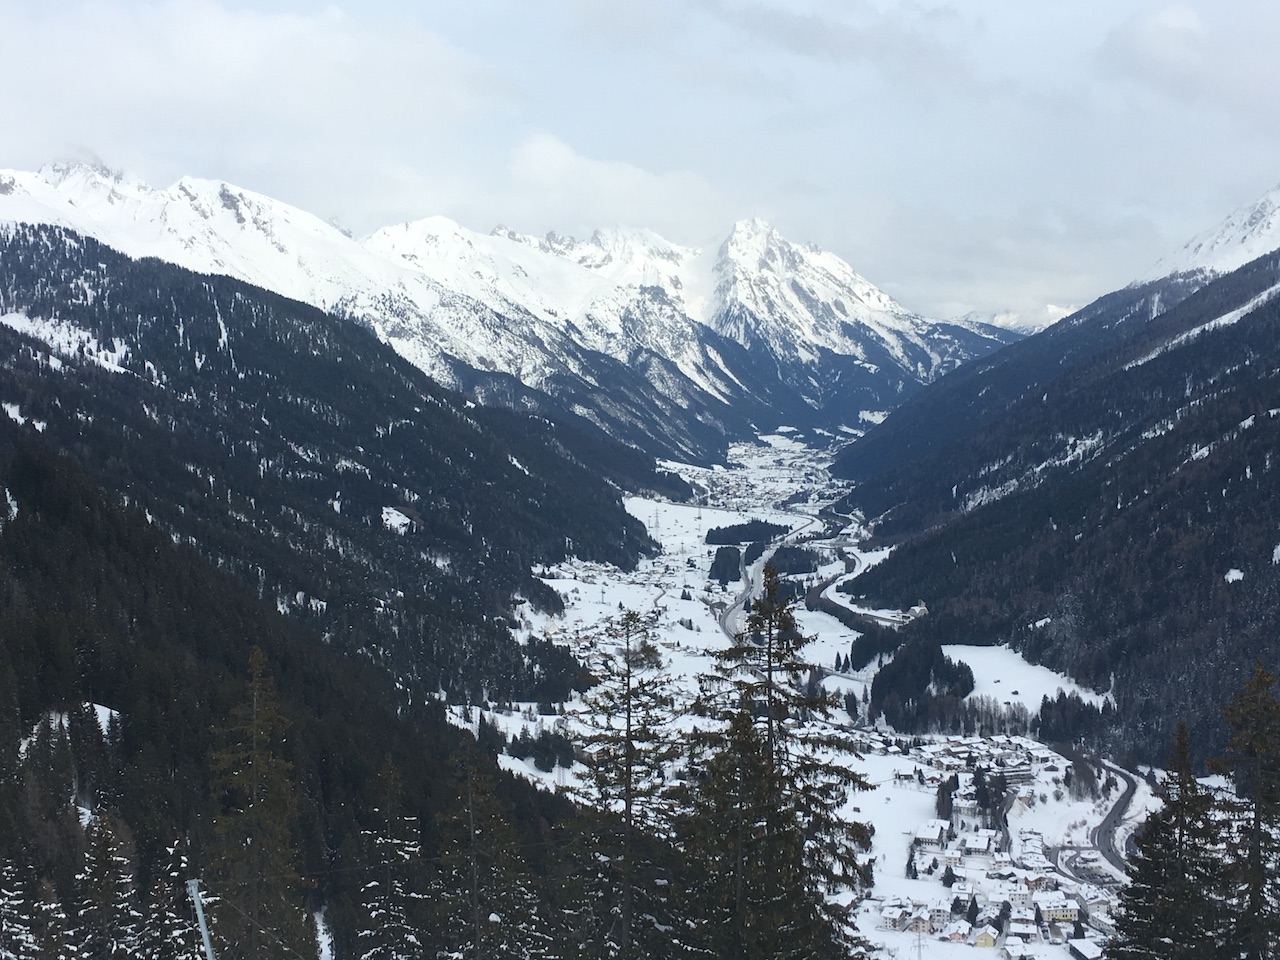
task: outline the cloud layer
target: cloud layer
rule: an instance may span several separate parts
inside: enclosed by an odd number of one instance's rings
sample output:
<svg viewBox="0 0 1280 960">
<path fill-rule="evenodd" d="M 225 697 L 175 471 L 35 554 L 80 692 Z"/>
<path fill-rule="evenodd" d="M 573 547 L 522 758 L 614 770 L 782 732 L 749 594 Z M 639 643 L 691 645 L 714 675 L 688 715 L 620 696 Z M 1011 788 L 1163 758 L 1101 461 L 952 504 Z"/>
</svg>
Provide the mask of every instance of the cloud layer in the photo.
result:
<svg viewBox="0 0 1280 960">
<path fill-rule="evenodd" d="M 1263 2 L 1080 2 L 1066 7 L 1002 0 L 977 5 L 908 0 L 649 0 L 642 4 L 603 4 L 586 0 L 313 4 L 224 0 L 54 0 L 40 5 L 0 0 L 0 56 L 19 95 L 0 98 L 0 166 L 32 168 L 54 158 L 91 154 L 163 186 L 185 174 L 219 178 L 277 196 L 364 233 L 385 224 L 441 213 L 480 230 L 501 222 L 526 232 L 582 232 L 617 221 L 650 227 L 682 243 L 712 243 L 739 217 L 765 215 L 789 236 L 832 248 L 908 305 L 935 315 L 1082 303 L 1141 274 L 1160 256 L 1280 180 L 1280 130 L 1268 121 L 1280 106 L 1280 61 L 1270 49 L 1280 14 Z"/>
</svg>

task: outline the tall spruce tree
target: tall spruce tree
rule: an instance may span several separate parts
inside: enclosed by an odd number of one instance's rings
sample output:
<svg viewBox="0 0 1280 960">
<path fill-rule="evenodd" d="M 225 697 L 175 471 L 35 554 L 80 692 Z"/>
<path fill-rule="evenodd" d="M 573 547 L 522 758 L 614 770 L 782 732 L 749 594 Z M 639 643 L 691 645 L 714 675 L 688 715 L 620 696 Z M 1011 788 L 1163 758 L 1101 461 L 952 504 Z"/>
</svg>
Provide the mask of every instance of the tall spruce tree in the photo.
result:
<svg viewBox="0 0 1280 960">
<path fill-rule="evenodd" d="M 80 943 L 81 937 L 75 921 L 58 897 L 52 883 L 44 879 L 39 885 L 36 907 L 37 960 L 78 960 L 82 955 Z"/>
<path fill-rule="evenodd" d="M 416 891 L 414 881 L 421 868 L 421 845 L 418 839 L 416 818 L 396 817 L 377 830 L 364 832 L 364 840 L 372 850 L 370 877 L 360 890 L 366 921 L 359 931 L 359 960 L 410 960 L 422 954 L 423 938 L 419 916 L 425 895 Z"/>
<path fill-rule="evenodd" d="M 493 778 L 476 764 L 474 754 L 469 751 L 456 763 L 457 777 L 453 786 L 454 802 L 437 817 L 437 873 L 428 891 L 434 918 L 437 951 L 439 956 L 461 960 L 527 960 L 554 955 L 558 929 L 540 902 L 532 873 L 528 870 L 515 835 L 497 800 Z"/>
<path fill-rule="evenodd" d="M 202 942 L 186 883 L 191 877 L 186 841 L 179 839 L 168 845 L 163 858 L 159 864 L 152 884 L 141 931 L 139 955 L 146 960 L 197 960 L 202 954 Z"/>
<path fill-rule="evenodd" d="M 1228 805 L 1231 827 L 1227 858 L 1236 906 L 1232 940 L 1240 945 L 1240 955 L 1250 960 L 1268 960 L 1280 954 L 1280 702 L 1272 691 L 1277 677 L 1258 663 L 1251 677 L 1222 712 L 1231 732 L 1224 756 L 1214 765 L 1231 773 L 1234 781 L 1236 798 Z"/>
<path fill-rule="evenodd" d="M 382 807 L 374 812 L 377 827 L 361 831 L 371 870 L 361 889 L 361 898 L 365 919 L 358 933 L 359 960 L 410 960 L 423 953 L 422 917 L 426 895 L 421 891 L 423 868 L 418 818 L 403 815 L 401 777 L 391 758 L 387 757 L 379 774 L 378 793 Z"/>
<path fill-rule="evenodd" d="M 1121 892 L 1116 934 L 1105 951 L 1109 960 L 1193 960 L 1239 956 L 1238 945 L 1232 943 L 1229 919 L 1231 915 L 1224 865 L 1221 820 L 1216 811 L 1214 796 L 1197 781 L 1192 767 L 1188 732 L 1183 724 L 1178 726 L 1168 773 L 1159 790 L 1164 806 L 1148 818 L 1136 840 L 1138 852 L 1133 861 L 1130 882 Z"/>
<path fill-rule="evenodd" d="M 4 960 L 36 960 L 38 948 L 34 917 L 36 906 L 30 881 L 23 871 L 11 860 L 0 861 L 0 957 Z"/>
<path fill-rule="evenodd" d="M 802 682 L 810 666 L 800 654 L 809 641 L 796 627 L 793 598 L 784 593 L 776 568 L 765 566 L 761 596 L 753 603 L 746 630 L 718 655 L 716 673 L 703 677 L 698 712 L 720 722 L 710 733 L 710 756 L 700 762 L 703 774 L 694 808 L 693 834 L 728 854 L 725 873 L 712 875 L 711 884 L 721 886 L 711 903 L 729 914 L 726 929 L 733 931 L 726 955 L 818 957 L 847 954 L 863 947 L 847 908 L 836 906 L 831 895 L 862 888 L 865 878 L 857 857 L 870 843 L 869 827 L 846 819 L 842 811 L 851 792 L 871 788 L 863 777 L 830 757 L 853 753 L 846 739 L 828 722 L 837 706 L 835 697 Z"/>
<path fill-rule="evenodd" d="M 119 833 L 121 828 L 103 814 L 93 820 L 87 831 L 87 846 L 83 868 L 77 879 L 80 895 L 78 925 L 81 943 L 81 956 L 89 960 L 120 960 L 138 954 L 143 917 L 136 902 L 133 868 Z"/>
<path fill-rule="evenodd" d="M 218 899 L 212 909 L 222 946 L 218 953 L 230 960 L 252 960 L 296 954 L 315 955 L 315 937 L 303 908 L 303 885 L 297 871 L 292 826 L 297 812 L 291 765 L 282 753 L 288 724 L 280 708 L 263 650 L 255 645 L 250 655 L 250 674 L 244 700 L 233 708 L 230 721 L 223 733 L 223 746 L 214 753 L 212 765 L 219 791 L 220 811 L 214 822 L 211 890 Z"/>
<path fill-rule="evenodd" d="M 631 957 L 636 897 L 638 834 L 661 835 L 670 832 L 668 766 L 680 753 L 670 734 L 674 696 L 663 658 L 653 639 L 653 620 L 629 609 L 608 621 L 598 642 L 605 646 L 591 665 L 599 681 L 583 698 L 586 711 L 583 716 L 590 730 L 584 741 L 591 758 L 578 795 L 597 807 L 619 814 L 620 839 L 609 852 L 618 871 L 618 915 L 614 937 L 620 957 Z"/>
</svg>

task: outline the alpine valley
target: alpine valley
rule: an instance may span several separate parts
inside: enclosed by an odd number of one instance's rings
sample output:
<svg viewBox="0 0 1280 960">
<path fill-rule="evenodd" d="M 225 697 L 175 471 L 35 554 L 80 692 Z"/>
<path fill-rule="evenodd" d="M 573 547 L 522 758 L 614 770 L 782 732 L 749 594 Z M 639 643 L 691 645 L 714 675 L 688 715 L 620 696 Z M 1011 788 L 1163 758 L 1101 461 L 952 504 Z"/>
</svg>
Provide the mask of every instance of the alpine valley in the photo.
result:
<svg viewBox="0 0 1280 960">
<path fill-rule="evenodd" d="M 1204 813 L 1201 848 L 1223 865 L 1210 908 L 1168 913 L 1185 943 L 1267 957 L 1278 936 L 1276 871 L 1249 874 L 1249 849 L 1274 857 L 1280 838 L 1280 707 L 1265 680 L 1280 662 L 1280 190 L 1238 212 L 1136 281 L 1039 332 L 913 314 L 833 255 L 748 219 L 702 250 L 638 229 L 599 229 L 587 239 L 473 231 L 435 216 L 357 238 L 299 209 L 221 182 L 187 179 L 160 190 L 97 166 L 66 163 L 0 180 L 0 960 L 195 958 L 203 948 L 186 881 L 204 887 L 217 955 L 230 958 L 721 957 L 965 956 L 999 941 L 1007 957 L 1095 958 L 1141 928 L 1145 878 L 1159 852 L 1161 809 Z M 1223 776 L 1202 796 L 1191 771 L 1224 754 Z"/>
</svg>

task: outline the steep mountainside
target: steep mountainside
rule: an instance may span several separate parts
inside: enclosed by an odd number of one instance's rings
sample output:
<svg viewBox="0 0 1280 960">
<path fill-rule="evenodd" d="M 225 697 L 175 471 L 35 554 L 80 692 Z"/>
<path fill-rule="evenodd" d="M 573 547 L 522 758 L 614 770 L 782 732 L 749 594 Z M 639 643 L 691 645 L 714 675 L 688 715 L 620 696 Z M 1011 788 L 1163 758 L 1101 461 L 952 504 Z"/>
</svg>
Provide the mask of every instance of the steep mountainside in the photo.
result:
<svg viewBox="0 0 1280 960">
<path fill-rule="evenodd" d="M 909 633 L 944 642 L 1009 642 L 1030 656 L 1116 697 L 1120 724 L 1114 743 L 1157 761 L 1178 719 L 1202 733 L 1198 751 L 1215 748 L 1223 730 L 1217 708 L 1243 680 L 1257 656 L 1273 666 L 1280 657 L 1280 643 L 1272 628 L 1280 608 L 1280 463 L 1274 455 L 1280 441 L 1280 254 L 1272 253 L 1187 295 L 1184 278 L 1118 292 L 1073 319 L 1078 330 L 1100 322 L 1103 344 L 1076 351 L 1071 324 L 1014 347 L 1040 364 L 1039 373 L 1019 383 L 990 363 L 931 389 L 914 406 L 966 402 L 976 409 L 977 427 L 953 445 L 935 437 L 923 456 L 914 458 L 886 441 L 879 473 L 853 491 L 849 501 L 902 543 L 890 557 L 851 585 L 873 603 L 906 606 L 923 598 L 931 611 Z M 1070 358 L 1066 371 L 1051 377 L 1054 346 Z M 990 377 L 996 400 L 983 407 L 982 377 Z M 1152 316 L 1155 295 L 1179 303 Z"/>
<path fill-rule="evenodd" d="M 828 252 L 789 242 L 761 221 L 740 222 L 717 250 L 680 248 L 646 231 L 602 230 L 583 242 L 553 235 L 539 241 L 501 229 L 486 237 L 439 217 L 386 228 L 359 242 L 295 207 L 222 183 L 186 178 L 161 191 L 101 169 L 72 164 L 32 173 L 0 172 L 0 221 L 64 225 L 134 256 L 153 256 L 202 272 L 226 274 L 365 323 L 430 376 L 487 402 L 580 413 L 617 436 L 658 454 L 702 461 L 722 457 L 726 440 L 788 423 L 803 428 L 860 430 L 863 411 L 881 413 L 963 361 L 985 354 L 1019 335 L 980 323 L 929 321 L 904 309 Z"/>
<path fill-rule="evenodd" d="M 1016 405 L 1042 400 L 1045 386 L 1106 355 L 1197 289 L 1204 280 L 1181 275 L 1125 289 L 1106 296 L 1041 333 L 966 366 L 913 397 L 841 454 L 832 468 L 836 475 L 859 483 L 858 503 L 888 529 L 891 519 L 885 515 L 893 509 L 893 528 L 913 528 L 932 520 L 940 496 L 930 483 L 944 481 L 915 469 L 915 461 L 943 456 L 949 464 L 958 459 L 978 470 L 989 461 L 989 451 L 975 448 L 969 439 L 997 420 L 1008 417 Z M 940 509 L 951 510 L 950 500 Z M 1031 437 L 1029 424 L 1023 436 Z"/>
<path fill-rule="evenodd" d="M 479 406 L 437 385 L 358 325 L 224 277 L 203 277 L 155 260 L 134 261 L 86 238 L 48 226 L 0 231 L 0 398 L 8 415 L 74 457 L 96 480 L 146 511 L 156 524 L 343 648 L 381 662 L 419 694 L 444 689 L 537 694 L 542 684 L 566 685 L 573 666 L 557 653 L 517 647 L 504 624 L 523 600 L 554 609 L 559 599 L 530 574 L 531 565 L 573 554 L 627 566 L 653 546 L 643 528 L 620 506 L 619 487 L 682 493 L 680 481 L 653 472 L 652 462 L 579 420 L 550 420 Z"/>
<path fill-rule="evenodd" d="M 314 927 L 283 923 L 322 915 L 331 956 L 360 957 L 376 936 L 397 937 L 431 956 L 466 952 L 468 925 L 457 921 L 477 899 L 489 917 L 485 942 L 569 944 L 562 956 L 601 953 L 618 883 L 603 868 L 613 827 L 605 817 L 585 822 L 566 798 L 501 772 L 490 754 L 501 746 L 448 725 L 439 699 L 415 704 L 384 672 L 343 655 L 160 530 L 48 449 L 53 423 L 42 434 L 0 415 L 0 914 L 0 956 L 80 956 L 74 945 L 116 943 L 128 956 L 203 956 L 185 882 L 200 878 L 218 957 L 315 957 Z M 693 897 L 653 895 L 642 901 L 655 929 L 642 956 L 671 956 L 671 927 L 714 928 Z M 700 867 L 685 853 L 657 841 L 643 844 L 646 868 L 681 893 L 700 880 Z M 255 950 L 240 918 L 253 915 L 268 932 Z M 103 833 L 117 843 L 109 864 L 95 854 Z M 269 837 L 269 872 L 255 855 Z M 582 905 L 589 903 L 604 919 L 592 926 Z M 257 678 L 251 671 L 255 647 L 262 651 Z M 251 769 L 254 791 L 242 789 Z"/>
<path fill-rule="evenodd" d="M 1215 275 L 1232 271 L 1255 259 L 1280 247 L 1280 185 L 1253 203 L 1245 205 L 1232 212 L 1216 227 L 1192 239 L 1178 251 L 1156 263 L 1148 276 L 1156 278 L 1178 273 L 1199 272 Z"/>
</svg>

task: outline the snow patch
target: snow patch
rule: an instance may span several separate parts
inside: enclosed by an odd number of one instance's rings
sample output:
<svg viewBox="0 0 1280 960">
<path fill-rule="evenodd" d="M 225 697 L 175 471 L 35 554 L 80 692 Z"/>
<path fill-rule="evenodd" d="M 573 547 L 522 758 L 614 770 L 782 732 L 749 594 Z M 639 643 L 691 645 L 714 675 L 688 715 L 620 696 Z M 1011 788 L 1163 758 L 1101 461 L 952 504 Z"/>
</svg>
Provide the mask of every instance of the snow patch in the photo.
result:
<svg viewBox="0 0 1280 960">
<path fill-rule="evenodd" d="M 384 506 L 382 510 L 382 522 L 387 529 L 399 535 L 405 535 L 411 528 L 413 523 L 412 519 L 394 507 Z"/>
<path fill-rule="evenodd" d="M 970 696 L 986 696 L 1002 703 L 1020 703 L 1032 714 L 1038 712 L 1043 698 L 1056 699 L 1059 689 L 1068 694 L 1075 693 L 1085 702 L 1101 708 L 1106 696 L 1085 689 L 1069 678 L 1046 667 L 1029 663 L 1017 652 L 1006 646 L 983 646 L 952 644 L 942 646 L 943 653 L 952 660 L 967 663 L 974 672 L 975 688 Z"/>
<path fill-rule="evenodd" d="M 1233 583 L 1241 581 L 1244 579 L 1244 572 L 1237 568 L 1231 568 L 1224 576 L 1225 583 Z"/>
</svg>

